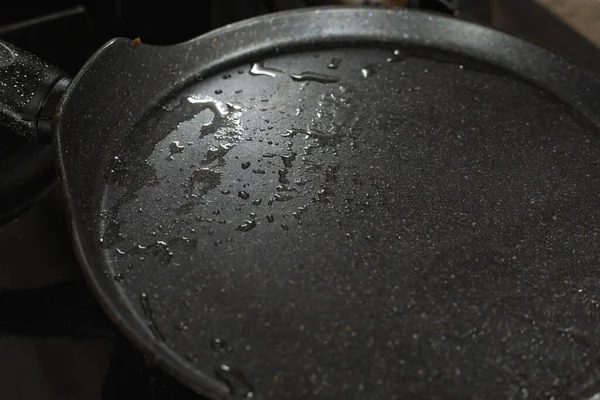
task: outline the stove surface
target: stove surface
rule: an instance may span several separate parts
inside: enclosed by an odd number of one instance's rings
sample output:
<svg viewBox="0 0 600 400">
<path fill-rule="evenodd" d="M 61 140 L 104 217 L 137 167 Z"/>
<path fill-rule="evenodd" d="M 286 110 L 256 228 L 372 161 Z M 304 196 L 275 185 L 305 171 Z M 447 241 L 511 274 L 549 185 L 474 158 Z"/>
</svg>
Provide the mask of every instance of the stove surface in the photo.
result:
<svg viewBox="0 0 600 400">
<path fill-rule="evenodd" d="M 53 150 L 23 141 L 3 131 L 0 146 L 0 189 L 0 316 L 0 388 L 4 399 L 116 400 L 123 399 L 203 399 L 183 387 L 152 364 L 123 338 L 96 304 L 80 273 L 69 239 L 67 223 L 53 169 Z M 239 1 L 234 8 L 215 0 L 206 1 L 206 14 L 181 13 L 187 4 L 180 0 L 171 0 L 168 7 L 162 5 L 152 6 L 140 0 L 110 2 L 100 6 L 90 1 L 86 3 L 61 0 L 50 5 L 46 2 L 29 3 L 0 14 L 0 37 L 31 51 L 73 74 L 101 44 L 115 36 L 140 37 L 146 42 L 157 44 L 178 43 L 230 22 L 273 11 L 303 6 L 307 3 L 301 0 Z M 409 1 L 402 4 L 457 14 L 461 17 L 497 26 L 512 33 L 521 34 L 548 47 L 567 54 L 587 67 L 600 71 L 600 54 L 593 45 L 530 1 L 505 1 L 501 7 L 493 1 Z M 590 397 L 600 389 L 596 381 L 575 395 L 576 399 Z M 545 34 L 532 33 L 528 20 L 545 20 Z M 519 391 L 513 398 L 524 398 Z M 496 10 L 495 19 L 490 13 Z"/>
</svg>

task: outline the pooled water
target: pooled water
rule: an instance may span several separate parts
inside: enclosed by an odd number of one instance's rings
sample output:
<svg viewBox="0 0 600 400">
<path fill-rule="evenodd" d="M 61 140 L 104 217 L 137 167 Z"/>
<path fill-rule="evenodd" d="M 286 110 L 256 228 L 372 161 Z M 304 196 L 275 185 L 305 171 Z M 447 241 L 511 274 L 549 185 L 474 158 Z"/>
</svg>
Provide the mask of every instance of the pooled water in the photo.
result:
<svg viewBox="0 0 600 400">
<path fill-rule="evenodd" d="M 181 153 L 182 153 L 185 148 L 185 146 L 180 144 L 180 142 L 178 141 L 174 141 L 170 143 L 169 148 L 169 155 L 171 158 L 174 154 Z"/>
<path fill-rule="evenodd" d="M 229 109 L 226 103 L 222 101 L 213 98 L 209 96 L 199 94 L 197 95 L 189 96 L 187 99 L 189 103 L 203 105 L 208 106 L 209 109 L 216 111 L 219 115 L 224 116 L 229 113 Z"/>
<path fill-rule="evenodd" d="M 293 152 L 291 154 L 283 155 L 281 155 L 281 158 L 285 167 L 288 168 L 292 168 L 292 162 L 295 161 L 297 153 Z"/>
<path fill-rule="evenodd" d="M 287 175 L 289 171 L 286 169 L 281 169 L 277 171 L 279 176 L 278 180 L 280 184 L 286 184 L 290 182 L 286 179 L 286 175 Z"/>
</svg>

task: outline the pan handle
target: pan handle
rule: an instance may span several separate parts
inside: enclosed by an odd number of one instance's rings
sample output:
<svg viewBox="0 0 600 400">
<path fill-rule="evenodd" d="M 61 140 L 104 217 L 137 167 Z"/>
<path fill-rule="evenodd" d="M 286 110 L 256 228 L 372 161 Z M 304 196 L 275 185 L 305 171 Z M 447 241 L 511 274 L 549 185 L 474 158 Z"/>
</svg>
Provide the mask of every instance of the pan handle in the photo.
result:
<svg viewBox="0 0 600 400">
<path fill-rule="evenodd" d="M 52 119 L 55 115 L 56 107 L 68 85 L 69 79 L 66 74 L 57 68 L 50 66 L 32 54 L 0 40 L 0 126 L 29 139 L 43 143 L 52 143 Z"/>
</svg>

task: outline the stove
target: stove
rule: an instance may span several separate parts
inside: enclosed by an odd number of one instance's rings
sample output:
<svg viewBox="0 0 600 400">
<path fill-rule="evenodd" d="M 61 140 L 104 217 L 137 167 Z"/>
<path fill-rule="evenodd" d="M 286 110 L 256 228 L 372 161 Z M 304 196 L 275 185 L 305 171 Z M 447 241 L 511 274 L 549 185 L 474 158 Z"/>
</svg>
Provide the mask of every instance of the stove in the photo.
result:
<svg viewBox="0 0 600 400">
<path fill-rule="evenodd" d="M 81 275 L 71 246 L 65 217 L 53 167 L 52 149 L 23 141 L 9 132 L 1 132 L 0 151 L 0 316 L 0 386 L 5 399 L 115 400 L 124 399 L 203 399 L 175 382 L 156 367 L 120 335 L 95 302 Z M 394 1 L 250 0 L 228 1 L 207 0 L 202 14 L 187 12 L 183 0 L 172 0 L 165 4 L 151 5 L 141 0 L 118 0 L 103 3 L 60 0 L 53 2 L 34 1 L 21 6 L 15 5 L 0 14 L 0 37 L 34 53 L 74 75 L 92 53 L 112 36 L 139 37 L 151 44 L 167 44 L 181 42 L 228 23 L 265 13 L 319 4 L 344 3 L 366 3 L 427 9 L 494 26 L 527 38 L 568 56 L 586 67 L 600 72 L 600 54 L 594 46 L 531 0 L 399 0 Z"/>
</svg>

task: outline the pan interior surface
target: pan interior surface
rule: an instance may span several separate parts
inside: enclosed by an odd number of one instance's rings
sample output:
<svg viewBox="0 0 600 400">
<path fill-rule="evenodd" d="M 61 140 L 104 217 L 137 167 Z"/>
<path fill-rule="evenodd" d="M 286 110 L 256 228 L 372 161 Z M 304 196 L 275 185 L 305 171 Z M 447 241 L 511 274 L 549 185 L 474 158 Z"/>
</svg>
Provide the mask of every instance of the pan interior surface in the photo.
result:
<svg viewBox="0 0 600 400">
<path fill-rule="evenodd" d="M 438 398 L 548 397 L 572 395 L 593 376 L 600 341 L 594 333 L 600 326 L 598 252 L 600 153 L 597 128 L 551 95 L 512 76 L 474 64 L 465 64 L 381 48 L 346 48 L 285 54 L 241 64 L 209 77 L 176 94 L 142 120 L 122 144 L 105 175 L 99 236 L 109 277 L 156 338 L 181 356 L 181 362 L 210 376 L 240 397 L 379 399 L 423 397 Z"/>
</svg>

